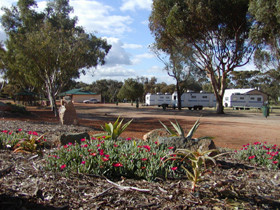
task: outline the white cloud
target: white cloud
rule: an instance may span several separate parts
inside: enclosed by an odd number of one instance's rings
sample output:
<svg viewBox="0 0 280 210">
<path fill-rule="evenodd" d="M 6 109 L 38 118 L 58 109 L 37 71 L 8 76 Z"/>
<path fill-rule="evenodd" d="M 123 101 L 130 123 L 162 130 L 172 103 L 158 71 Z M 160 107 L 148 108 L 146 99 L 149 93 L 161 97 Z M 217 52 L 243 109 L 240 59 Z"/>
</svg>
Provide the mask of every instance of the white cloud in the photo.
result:
<svg viewBox="0 0 280 210">
<path fill-rule="evenodd" d="M 130 11 L 135 11 L 136 9 L 140 9 L 151 10 L 152 0 L 123 0 L 123 4 L 120 9 L 123 11 L 132 10 Z"/>
<path fill-rule="evenodd" d="M 129 16 L 113 15 L 114 9 L 113 7 L 106 5 L 96 1 L 84 0 L 71 0 L 70 5 L 74 7 L 74 15 L 78 17 L 78 24 L 83 26 L 88 31 L 92 32 L 96 32 L 108 35 L 120 36 L 126 32 L 130 32 L 132 30 L 129 26 L 134 20 Z"/>
<path fill-rule="evenodd" d="M 106 38 L 107 42 L 112 45 L 112 46 L 107 56 L 106 57 L 106 66 L 113 66 L 122 64 L 123 65 L 131 65 L 132 63 L 130 59 L 130 55 L 126 52 L 124 48 L 124 44 L 117 38 L 109 37 L 111 38 Z"/>
<path fill-rule="evenodd" d="M 141 54 L 134 56 L 134 58 L 132 60 L 133 64 L 137 64 L 141 62 L 145 59 L 152 59 L 156 57 L 152 54 L 150 53 L 143 53 L 145 54 Z"/>
<path fill-rule="evenodd" d="M 125 44 L 124 43 L 123 48 L 128 49 L 139 49 L 143 48 L 143 46 L 138 44 Z"/>
<path fill-rule="evenodd" d="M 94 81 L 104 79 L 109 79 L 121 81 L 124 81 L 124 79 L 136 77 L 136 73 L 135 70 L 131 69 L 126 69 L 123 65 L 109 66 L 105 66 L 107 65 L 103 66 L 99 66 L 95 69 L 93 69 L 85 75 L 81 75 L 81 77 L 76 81 L 81 81 L 85 83 L 91 84 Z"/>
</svg>

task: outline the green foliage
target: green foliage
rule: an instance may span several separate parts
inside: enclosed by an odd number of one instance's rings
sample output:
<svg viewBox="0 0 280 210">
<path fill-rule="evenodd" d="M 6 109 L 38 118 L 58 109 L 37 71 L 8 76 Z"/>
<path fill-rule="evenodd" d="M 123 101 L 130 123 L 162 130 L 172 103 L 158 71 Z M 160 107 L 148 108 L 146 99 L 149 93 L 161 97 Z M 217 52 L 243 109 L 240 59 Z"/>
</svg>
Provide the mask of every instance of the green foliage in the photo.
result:
<svg viewBox="0 0 280 210">
<path fill-rule="evenodd" d="M 40 152 L 40 150 L 44 145 L 45 141 L 41 135 L 39 138 L 37 132 L 30 132 L 32 131 L 26 132 L 28 133 L 22 131 L 22 129 L 18 129 L 20 130 L 14 132 L 12 131 L 4 130 L 0 132 L 0 148 L 3 149 L 10 149 L 15 151 L 16 152 L 20 152 L 31 153 Z"/>
<path fill-rule="evenodd" d="M 280 156 L 279 151 L 280 153 L 280 149 L 276 144 L 274 145 L 270 145 L 266 143 L 256 142 L 252 144 L 243 145 L 243 148 L 237 151 L 236 152 L 235 157 L 241 160 L 249 161 L 251 163 L 258 166 L 264 166 L 270 169 L 279 169 L 280 167 Z"/>
<path fill-rule="evenodd" d="M 191 140 L 195 132 L 198 128 L 200 124 L 199 121 L 200 120 L 197 120 L 188 133 L 186 137 L 185 136 L 184 131 L 180 124 L 179 124 L 177 120 L 175 120 L 176 122 L 176 124 L 170 121 L 171 124 L 175 130 L 174 132 L 171 128 L 170 128 L 164 124 L 160 121 L 159 121 L 166 130 L 171 136 L 179 136 L 184 137 L 188 140 Z M 202 137 L 205 138 L 207 137 Z"/>
<path fill-rule="evenodd" d="M 39 136 L 41 137 L 36 137 L 32 135 L 29 135 L 31 136 L 27 139 L 23 139 L 18 142 L 13 148 L 15 153 L 32 153 L 30 154 L 36 153 L 42 155 L 42 148 L 43 148 L 45 143 L 43 137 L 44 135 Z"/>
<path fill-rule="evenodd" d="M 37 5 L 35 1 L 29 1 L 19 0 L 17 5 L 11 9 L 5 8 L 3 16 L 1 20 L 8 38 L 6 42 L 7 52 L 5 58 L 5 62 L 7 70 L 6 77 L 12 80 L 31 85 L 44 91 L 48 96 L 54 111 L 57 115 L 57 109 L 55 101 L 55 97 L 71 80 L 79 77 L 81 73 L 85 73 L 85 69 L 105 64 L 105 58 L 111 47 L 106 41 L 91 34 L 87 34 L 80 26 L 77 26 L 77 18 L 70 18 L 71 8 L 68 1 L 54 0 L 47 5 L 47 9 L 42 12 L 37 12 L 32 8 Z"/>
<path fill-rule="evenodd" d="M 143 84 L 134 79 L 128 78 L 130 79 L 125 80 L 125 82 L 121 88 L 117 96 L 120 100 L 121 100 L 125 99 L 134 101 L 139 98 L 142 98 L 144 91 L 144 89 Z"/>
<path fill-rule="evenodd" d="M 130 124 L 133 120 L 134 119 L 132 119 L 126 123 L 122 126 L 123 120 L 125 119 L 122 119 L 119 123 L 119 118 L 120 118 L 119 116 L 113 125 L 110 121 L 110 123 L 105 123 L 105 125 L 100 127 L 107 133 L 103 133 L 94 135 L 94 137 L 101 137 L 105 136 L 105 139 L 108 139 L 117 140 L 117 139 L 124 131 Z"/>
<path fill-rule="evenodd" d="M 222 102 L 228 74 L 238 67 L 244 66 L 248 63 L 255 48 L 250 42 L 248 36 L 251 24 L 248 14 L 248 0 L 240 0 L 234 1 L 230 0 L 218 1 L 220 0 L 209 1 L 199 0 L 195 1 L 191 0 L 180 0 L 168 1 L 154 0 L 151 14 L 149 27 L 155 38 L 157 47 L 171 56 L 170 45 L 175 48 L 177 44 L 169 40 L 180 41 L 184 46 L 192 49 L 192 61 L 197 70 L 204 71 L 211 81 L 216 98 L 217 104 L 217 113 L 222 114 L 223 110 Z"/>
<path fill-rule="evenodd" d="M 203 172 L 206 168 L 206 161 L 209 160 L 216 164 L 215 158 L 224 154 L 220 154 L 212 157 L 210 155 L 214 152 L 218 152 L 218 150 L 211 150 L 205 151 L 203 152 L 198 149 L 197 151 L 193 151 L 185 149 L 178 149 L 172 154 L 169 155 L 173 157 L 171 157 L 167 158 L 164 162 L 166 162 L 170 160 L 178 160 L 181 162 L 191 162 L 191 170 L 188 169 L 183 165 L 180 166 L 185 170 L 186 174 L 188 177 L 192 182 L 192 191 L 194 191 L 196 186 L 198 182 L 202 181 L 202 178 Z M 204 170 L 203 168 L 204 165 Z"/>
<path fill-rule="evenodd" d="M 77 144 L 73 145 L 70 143 L 53 152 L 47 157 L 46 164 L 46 168 L 55 171 L 62 171 L 68 173 L 83 173 L 104 176 L 108 178 L 119 178 L 122 176 L 130 178 L 143 178 L 149 180 L 154 180 L 158 177 L 164 178 L 167 177 L 176 177 L 180 176 L 170 169 L 179 165 L 176 163 L 171 161 L 163 166 L 161 158 L 163 158 L 170 150 L 164 145 L 158 145 L 153 142 L 146 142 L 128 139 L 116 141 L 111 139 L 106 140 L 102 138 L 89 140 L 82 139 L 81 145 Z"/>
</svg>

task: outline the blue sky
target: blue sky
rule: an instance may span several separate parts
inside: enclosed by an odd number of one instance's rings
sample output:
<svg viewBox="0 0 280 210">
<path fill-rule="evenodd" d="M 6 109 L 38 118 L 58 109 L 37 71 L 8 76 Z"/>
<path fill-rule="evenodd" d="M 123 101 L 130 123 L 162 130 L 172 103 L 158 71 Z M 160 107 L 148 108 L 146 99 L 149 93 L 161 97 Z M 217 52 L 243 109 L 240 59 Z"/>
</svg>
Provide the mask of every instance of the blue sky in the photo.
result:
<svg viewBox="0 0 280 210">
<path fill-rule="evenodd" d="M 105 38 L 112 47 L 106 59 L 107 63 L 103 66 L 98 66 L 97 69 L 91 69 L 87 75 L 81 76 L 80 80 L 87 83 L 91 83 L 96 80 L 103 79 L 110 79 L 122 81 L 128 78 L 134 78 L 142 76 L 150 78 L 154 76 L 158 78 L 158 82 L 165 82 L 169 84 L 174 83 L 174 80 L 163 70 L 164 66 L 147 47 L 154 42 L 154 38 L 152 36 L 148 27 L 148 20 L 151 10 L 152 0 L 70 0 L 70 4 L 74 9 L 74 15 L 78 17 L 78 24 L 84 27 L 87 32 L 93 33 L 98 37 Z M 0 0 L 0 7 L 9 7 L 18 1 L 13 0 Z M 39 10 L 45 8 L 47 1 L 37 1 Z M 5 40 L 5 34 L 1 25 L 0 32 L 0 40 Z M 0 15 L 3 14 L 1 10 Z"/>
</svg>

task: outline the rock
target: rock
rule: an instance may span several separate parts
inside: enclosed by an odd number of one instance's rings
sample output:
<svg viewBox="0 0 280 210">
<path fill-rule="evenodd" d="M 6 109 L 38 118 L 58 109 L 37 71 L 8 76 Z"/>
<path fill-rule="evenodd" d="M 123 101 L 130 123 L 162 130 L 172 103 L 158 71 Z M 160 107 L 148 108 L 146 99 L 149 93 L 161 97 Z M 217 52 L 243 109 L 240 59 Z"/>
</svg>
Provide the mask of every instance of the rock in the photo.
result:
<svg viewBox="0 0 280 210">
<path fill-rule="evenodd" d="M 62 101 L 62 105 L 59 109 L 59 115 L 61 123 L 67 125 L 78 125 L 78 120 L 76 110 L 72 101 Z"/>
<path fill-rule="evenodd" d="M 153 130 L 152 130 L 144 135 L 143 134 L 143 139 L 144 141 L 148 141 L 152 140 L 153 141 L 157 141 L 158 139 L 158 137 L 167 137 L 171 135 L 164 129 L 155 129 Z"/>
<path fill-rule="evenodd" d="M 60 145 L 65 145 L 69 143 L 70 143 L 74 144 L 75 142 L 80 144 L 81 143 L 81 139 L 85 139 L 84 138 L 89 140 L 90 138 L 89 134 L 86 132 L 82 132 L 84 133 L 74 133 L 62 134 L 60 137 Z"/>
<path fill-rule="evenodd" d="M 173 137 L 159 137 L 158 139 L 158 143 L 161 144 L 166 144 L 166 145 L 174 147 L 174 149 L 187 149 L 193 151 L 195 151 L 199 149 L 202 151 L 208 151 L 206 150 L 216 149 L 216 147 L 212 139 L 199 139 L 201 140 L 196 139 L 188 140 L 187 142 L 186 138 L 182 137 L 175 136 Z"/>
</svg>

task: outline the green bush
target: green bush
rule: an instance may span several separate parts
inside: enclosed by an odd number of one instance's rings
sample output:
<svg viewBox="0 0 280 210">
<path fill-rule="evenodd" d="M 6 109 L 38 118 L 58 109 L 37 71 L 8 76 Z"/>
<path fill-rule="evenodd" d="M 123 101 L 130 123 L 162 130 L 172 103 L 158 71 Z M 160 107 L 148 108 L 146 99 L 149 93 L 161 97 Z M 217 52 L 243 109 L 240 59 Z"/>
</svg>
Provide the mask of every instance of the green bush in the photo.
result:
<svg viewBox="0 0 280 210">
<path fill-rule="evenodd" d="M 128 139 L 115 141 L 111 139 L 106 140 L 101 138 L 98 139 L 87 140 L 83 139 L 81 144 L 76 144 L 74 145 L 70 143 L 64 146 L 50 154 L 47 159 L 46 168 L 50 170 L 61 171 L 68 173 L 74 172 L 98 175 L 103 176 L 103 175 L 109 178 L 118 178 L 122 176 L 129 178 L 143 178 L 149 180 L 154 180 L 158 177 L 164 178 L 169 177 L 177 177 L 180 175 L 172 169 L 180 164 L 174 161 L 169 161 L 163 165 L 163 157 L 172 151 L 164 145 L 158 145 L 154 142 L 146 142 Z"/>
<path fill-rule="evenodd" d="M 265 142 L 263 143 L 260 142 L 256 142 L 252 144 L 243 145 L 243 148 L 238 151 L 236 151 L 236 158 L 243 160 L 249 161 L 251 163 L 260 166 L 265 166 L 270 169 L 278 169 L 280 166 L 280 154 L 279 156 L 280 149 L 276 144 L 274 145 L 270 145 Z"/>
</svg>

